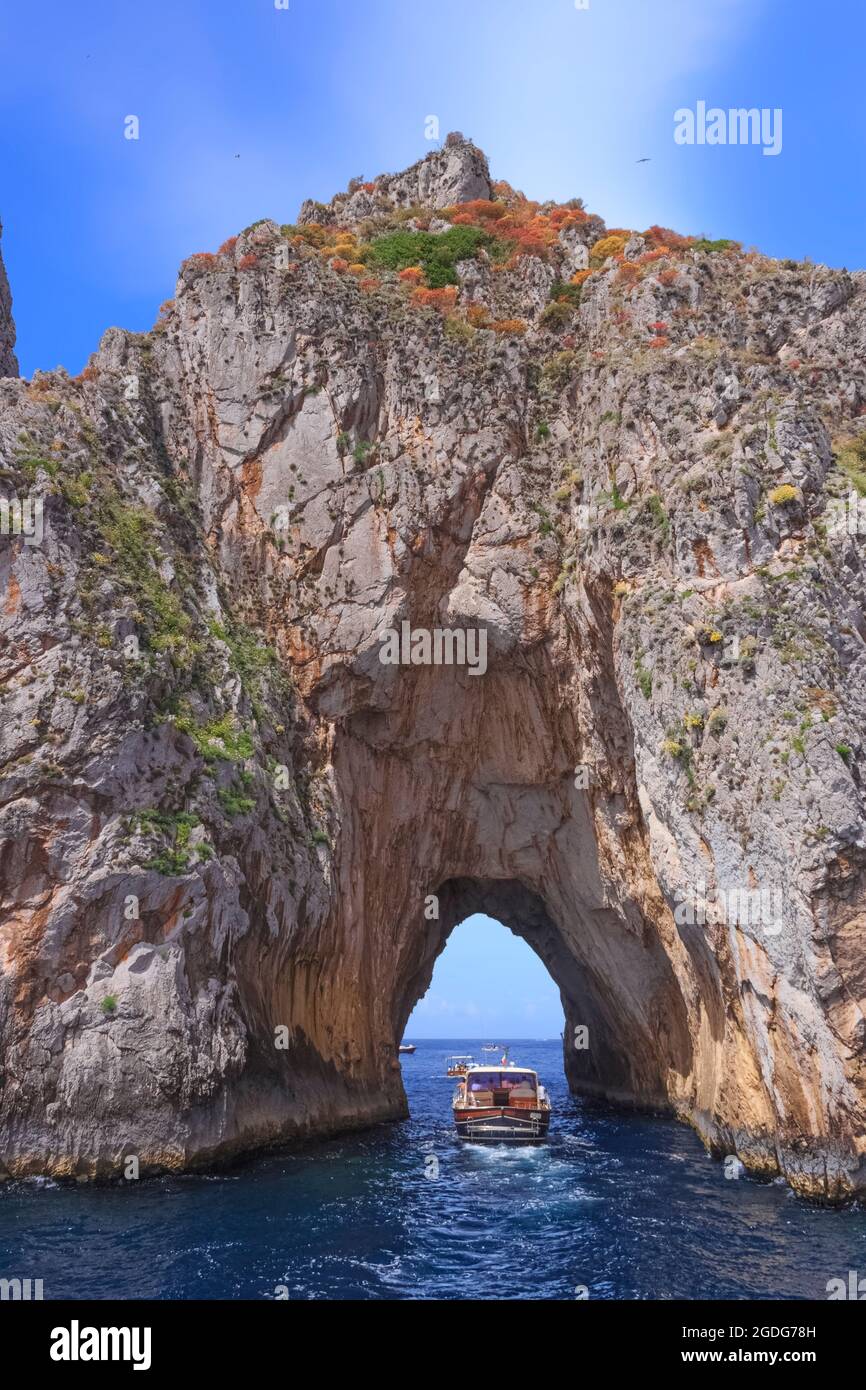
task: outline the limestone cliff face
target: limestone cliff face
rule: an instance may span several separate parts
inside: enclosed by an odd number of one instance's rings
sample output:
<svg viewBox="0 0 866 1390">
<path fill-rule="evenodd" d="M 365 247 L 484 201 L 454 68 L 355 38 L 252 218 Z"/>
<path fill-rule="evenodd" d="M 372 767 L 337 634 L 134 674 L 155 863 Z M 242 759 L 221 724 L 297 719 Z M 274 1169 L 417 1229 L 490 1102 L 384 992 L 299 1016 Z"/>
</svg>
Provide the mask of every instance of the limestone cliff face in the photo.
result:
<svg viewBox="0 0 866 1390">
<path fill-rule="evenodd" d="M 531 943 L 560 986 L 567 1015 L 565 1063 L 574 1090 L 672 1109 L 712 1146 L 809 1194 L 834 1198 L 863 1188 L 866 847 L 864 840 L 864 564 L 856 501 L 864 482 L 865 278 L 664 233 L 611 234 L 578 204 L 535 207 L 489 176 L 483 154 L 459 137 L 406 174 L 355 185 L 329 205 L 306 205 L 296 228 L 260 222 L 212 256 L 191 257 L 151 334 L 109 331 L 81 379 L 59 372 L 0 383 L 0 452 L 6 493 L 44 498 L 42 545 L 5 539 L 0 554 L 3 708 L 1 734 L 0 1155 L 5 1173 L 112 1175 L 135 1153 L 144 1169 L 203 1164 L 258 1145 L 405 1114 L 395 1046 L 453 925 L 483 908 Z M 484 630 L 488 667 L 384 664 L 382 643 L 406 620 L 416 629 Z"/>
<path fill-rule="evenodd" d="M 0 253 L 0 377 L 18 376 L 18 363 L 14 353 L 15 329 L 12 313 L 11 295 L 3 261 Z M 2 224 L 0 224 L 0 237 L 2 237 Z"/>
</svg>

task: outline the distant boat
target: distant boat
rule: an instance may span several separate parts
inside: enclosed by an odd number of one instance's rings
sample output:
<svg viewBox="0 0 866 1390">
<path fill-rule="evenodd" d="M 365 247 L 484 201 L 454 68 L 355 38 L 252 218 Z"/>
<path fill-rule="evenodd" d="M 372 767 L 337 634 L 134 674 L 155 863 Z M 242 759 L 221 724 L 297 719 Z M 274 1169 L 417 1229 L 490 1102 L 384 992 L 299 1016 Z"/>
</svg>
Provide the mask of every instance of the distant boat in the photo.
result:
<svg viewBox="0 0 866 1390">
<path fill-rule="evenodd" d="M 452 1055 L 447 1058 L 446 1076 L 451 1077 L 457 1077 L 464 1076 L 469 1067 L 474 1065 L 474 1059 L 468 1055 Z"/>
<path fill-rule="evenodd" d="M 409 1044 L 401 1043 L 398 1047 L 398 1053 L 403 1054 L 413 1054 L 416 1050 L 416 1046 L 413 1044 Z"/>
<path fill-rule="evenodd" d="M 544 1086 L 539 1083 L 537 1072 L 503 1060 L 497 1067 L 486 1064 L 470 1066 L 458 1081 L 452 1104 L 454 1119 L 458 1137 L 469 1140 L 490 1141 L 538 1141 L 547 1137 L 551 1112 L 551 1106 Z"/>
<path fill-rule="evenodd" d="M 499 1044 L 489 1044 L 482 1046 L 481 1050 L 488 1053 L 493 1052 L 497 1052 L 501 1049 Z"/>
</svg>

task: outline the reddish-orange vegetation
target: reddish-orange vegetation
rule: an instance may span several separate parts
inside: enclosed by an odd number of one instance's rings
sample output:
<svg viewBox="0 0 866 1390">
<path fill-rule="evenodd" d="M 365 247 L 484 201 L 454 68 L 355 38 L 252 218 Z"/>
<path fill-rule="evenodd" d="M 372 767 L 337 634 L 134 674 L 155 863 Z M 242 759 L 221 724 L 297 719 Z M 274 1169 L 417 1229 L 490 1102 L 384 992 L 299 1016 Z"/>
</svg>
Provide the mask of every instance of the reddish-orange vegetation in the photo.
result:
<svg viewBox="0 0 866 1390">
<path fill-rule="evenodd" d="M 203 269 L 213 266 L 217 261 L 217 255 L 213 253 L 203 252 L 193 254 L 187 258 L 184 264 L 190 264 Z"/>
<path fill-rule="evenodd" d="M 659 320 L 649 325 L 649 330 L 657 335 L 660 334 L 666 333 L 668 329 L 668 323 Z"/>
<path fill-rule="evenodd" d="M 398 277 L 402 281 L 414 285 L 420 285 L 424 278 L 424 270 L 419 266 L 411 266 L 400 271 Z"/>
<path fill-rule="evenodd" d="M 230 255 L 234 250 L 238 237 L 236 236 L 231 236 L 223 242 L 221 246 L 218 249 L 218 254 L 223 255 Z"/>
<path fill-rule="evenodd" d="M 242 271 L 255 268 L 258 264 L 258 257 L 254 254 L 250 253 L 242 256 L 238 263 L 238 269 Z"/>
<path fill-rule="evenodd" d="M 660 335 L 650 340 L 649 345 L 650 348 L 657 349 L 666 348 L 669 344 L 669 338 L 664 335 Z"/>
<path fill-rule="evenodd" d="M 489 314 L 487 310 L 483 305 L 477 304 L 470 304 L 467 309 L 466 314 L 467 319 L 470 324 L 477 328 L 483 327 L 487 325 L 489 321 Z"/>
<path fill-rule="evenodd" d="M 582 285 L 590 276 L 593 272 L 589 269 L 585 269 L 576 272 L 571 278 L 570 284 L 574 285 Z"/>
<path fill-rule="evenodd" d="M 684 236 L 670 229 L 654 224 L 642 234 L 647 242 L 654 248 L 663 246 L 669 249 L 683 249 L 690 245 L 694 238 Z"/>
<path fill-rule="evenodd" d="M 503 202 L 480 199 L 476 199 L 457 205 L 445 210 L 445 216 L 455 225 L 479 225 L 489 221 L 498 221 L 508 213 L 508 208 Z"/>
<path fill-rule="evenodd" d="M 447 286 L 437 289 L 417 288 L 413 291 L 412 302 L 419 306 L 435 308 L 441 312 L 445 312 L 454 308 L 457 300 L 458 290 L 456 286 Z"/>
<path fill-rule="evenodd" d="M 523 319 L 507 319 L 493 322 L 488 326 L 494 331 L 504 335 L 521 335 L 527 332 L 528 325 Z"/>
<path fill-rule="evenodd" d="M 654 250 L 644 253 L 637 258 L 637 264 L 641 266 L 649 265 L 669 255 L 670 253 L 670 248 L 666 246 L 660 246 Z"/>
<path fill-rule="evenodd" d="M 622 261 L 619 266 L 617 279 L 621 282 L 627 285 L 634 285 L 641 277 L 641 268 L 634 262 L 626 261 Z"/>
<path fill-rule="evenodd" d="M 376 186 L 375 182 L 367 182 L 363 184 L 364 191 L 371 192 L 375 190 Z"/>
<path fill-rule="evenodd" d="M 377 277 L 368 277 L 363 279 L 359 280 L 359 288 L 364 291 L 371 292 L 380 288 L 381 282 Z"/>
<path fill-rule="evenodd" d="M 331 268 L 338 273 L 344 273 L 348 268 L 348 262 L 344 258 L 335 256 L 330 261 Z"/>
<path fill-rule="evenodd" d="M 512 200 L 508 205 L 504 201 L 477 199 L 447 209 L 444 214 L 454 225 L 471 225 L 490 231 L 500 241 L 512 245 L 512 253 L 507 263 L 507 268 L 512 268 L 521 256 L 530 254 L 542 256 L 556 243 L 559 232 L 563 227 L 588 220 L 588 215 L 581 210 L 558 205 L 542 209 L 540 204 L 507 190 Z"/>
<path fill-rule="evenodd" d="M 675 269 L 665 269 L 659 273 L 658 277 L 659 283 L 665 287 L 669 287 L 676 283 L 678 277 Z"/>
<path fill-rule="evenodd" d="M 362 276 L 366 275 L 367 268 L 365 264 L 361 262 L 357 262 L 353 263 L 350 263 L 348 268 L 350 273 L 356 276 Z"/>
</svg>

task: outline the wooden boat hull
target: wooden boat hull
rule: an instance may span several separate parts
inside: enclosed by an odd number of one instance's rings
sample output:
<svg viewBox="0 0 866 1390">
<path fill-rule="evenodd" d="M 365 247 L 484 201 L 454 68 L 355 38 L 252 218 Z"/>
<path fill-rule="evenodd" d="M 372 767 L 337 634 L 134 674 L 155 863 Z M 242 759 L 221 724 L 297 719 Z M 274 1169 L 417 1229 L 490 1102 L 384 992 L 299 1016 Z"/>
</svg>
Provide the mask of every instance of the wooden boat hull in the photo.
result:
<svg viewBox="0 0 866 1390">
<path fill-rule="evenodd" d="M 547 1109 L 533 1109 L 510 1107 L 467 1108 L 455 1107 L 454 1115 L 458 1138 L 484 1142 L 536 1142 L 547 1137 L 551 1112 Z"/>
</svg>

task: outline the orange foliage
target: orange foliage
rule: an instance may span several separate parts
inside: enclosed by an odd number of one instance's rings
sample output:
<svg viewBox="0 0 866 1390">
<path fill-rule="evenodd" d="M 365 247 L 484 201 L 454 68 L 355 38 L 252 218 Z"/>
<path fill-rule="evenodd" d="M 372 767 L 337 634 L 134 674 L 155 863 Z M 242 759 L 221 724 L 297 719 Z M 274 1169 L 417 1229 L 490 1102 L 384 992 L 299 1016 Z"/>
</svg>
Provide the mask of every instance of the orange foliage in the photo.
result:
<svg viewBox="0 0 866 1390">
<path fill-rule="evenodd" d="M 422 268 L 418 266 L 411 266 L 400 271 L 398 277 L 401 281 L 415 285 L 419 285 L 424 279 L 424 272 Z"/>
<path fill-rule="evenodd" d="M 543 211 L 538 203 L 513 194 L 509 187 L 508 192 L 515 200 L 509 205 L 501 201 L 477 199 L 446 209 L 444 214 L 455 225 L 474 225 L 490 231 L 500 240 L 512 244 L 513 251 L 507 268 L 513 268 L 520 256 L 533 255 L 544 257 L 549 248 L 556 243 L 559 232 L 563 227 L 588 220 L 588 215 L 582 211 L 562 206 L 555 206 Z"/>
<path fill-rule="evenodd" d="M 634 285 L 641 277 L 641 269 L 636 263 L 624 261 L 620 264 L 617 277 L 619 281 L 628 285 Z"/>
<path fill-rule="evenodd" d="M 80 374 L 79 379 L 85 381 L 95 381 L 99 379 L 99 371 L 97 367 L 93 365 L 88 365 Z"/>
<path fill-rule="evenodd" d="M 338 273 L 344 273 L 348 268 L 348 263 L 344 258 L 334 256 L 330 262 L 331 268 Z"/>
<path fill-rule="evenodd" d="M 367 267 L 362 262 L 356 262 L 354 263 L 350 263 L 348 268 L 350 273 L 357 276 L 366 276 Z"/>
<path fill-rule="evenodd" d="M 367 278 L 359 280 L 359 289 L 369 292 L 379 289 L 381 285 L 381 281 L 375 277 L 367 277 Z"/>
<path fill-rule="evenodd" d="M 238 236 L 231 236 L 223 242 L 221 246 L 218 249 L 218 254 L 223 255 L 228 255 L 232 253 L 238 239 Z"/>
<path fill-rule="evenodd" d="M 413 291 L 412 302 L 419 306 L 435 308 L 443 313 L 454 308 L 457 300 L 458 290 L 457 286 L 446 286 L 438 289 L 417 288 Z"/>
<path fill-rule="evenodd" d="M 213 253 L 202 252 L 204 253 L 195 253 L 187 258 L 184 264 L 192 264 L 199 268 L 205 269 L 214 265 L 217 261 L 217 256 Z"/>
<path fill-rule="evenodd" d="M 582 285 L 590 276 L 593 272 L 589 269 L 585 269 L 576 272 L 571 278 L 570 283 L 574 285 Z"/>
<path fill-rule="evenodd" d="M 242 257 L 238 263 L 238 269 L 243 271 L 254 268 L 258 265 L 258 259 L 256 255 L 252 254 L 247 254 Z"/>
<path fill-rule="evenodd" d="M 479 328 L 487 325 L 489 321 L 489 315 L 487 310 L 483 305 L 477 304 L 469 304 L 466 315 L 469 323 L 474 327 Z"/>
<path fill-rule="evenodd" d="M 637 264 L 642 266 L 651 264 L 658 260 L 667 256 L 671 253 L 669 246 L 661 246 L 654 250 L 644 253 L 637 258 Z"/>
<path fill-rule="evenodd" d="M 644 238 L 654 247 L 663 246 L 675 249 L 681 249 L 688 246 L 694 238 L 683 236 L 670 229 L 655 224 L 643 233 Z"/>
<path fill-rule="evenodd" d="M 364 191 L 371 192 L 375 190 L 376 186 L 375 182 L 367 182 L 363 184 Z"/>
<path fill-rule="evenodd" d="M 556 227 L 560 228 L 577 223 L 582 223 L 589 220 L 589 214 L 579 209 L 557 206 L 550 210 L 550 219 Z"/>
<path fill-rule="evenodd" d="M 477 225 L 485 222 L 498 220 L 505 216 L 508 210 L 505 204 L 501 202 L 482 199 L 475 199 L 455 206 L 446 210 L 445 215 L 453 224 L 462 225 Z"/>
<path fill-rule="evenodd" d="M 669 338 L 664 335 L 659 335 L 650 340 L 649 345 L 650 348 L 657 349 L 666 348 L 669 344 Z"/>
<path fill-rule="evenodd" d="M 522 335 L 527 332 L 528 326 L 524 320 L 520 319 L 508 319 L 493 322 L 488 326 L 495 332 L 506 335 Z"/>
<path fill-rule="evenodd" d="M 663 286 L 668 287 L 672 286 L 678 278 L 676 270 L 672 269 L 667 269 L 660 272 L 658 276 L 658 280 Z"/>
</svg>

